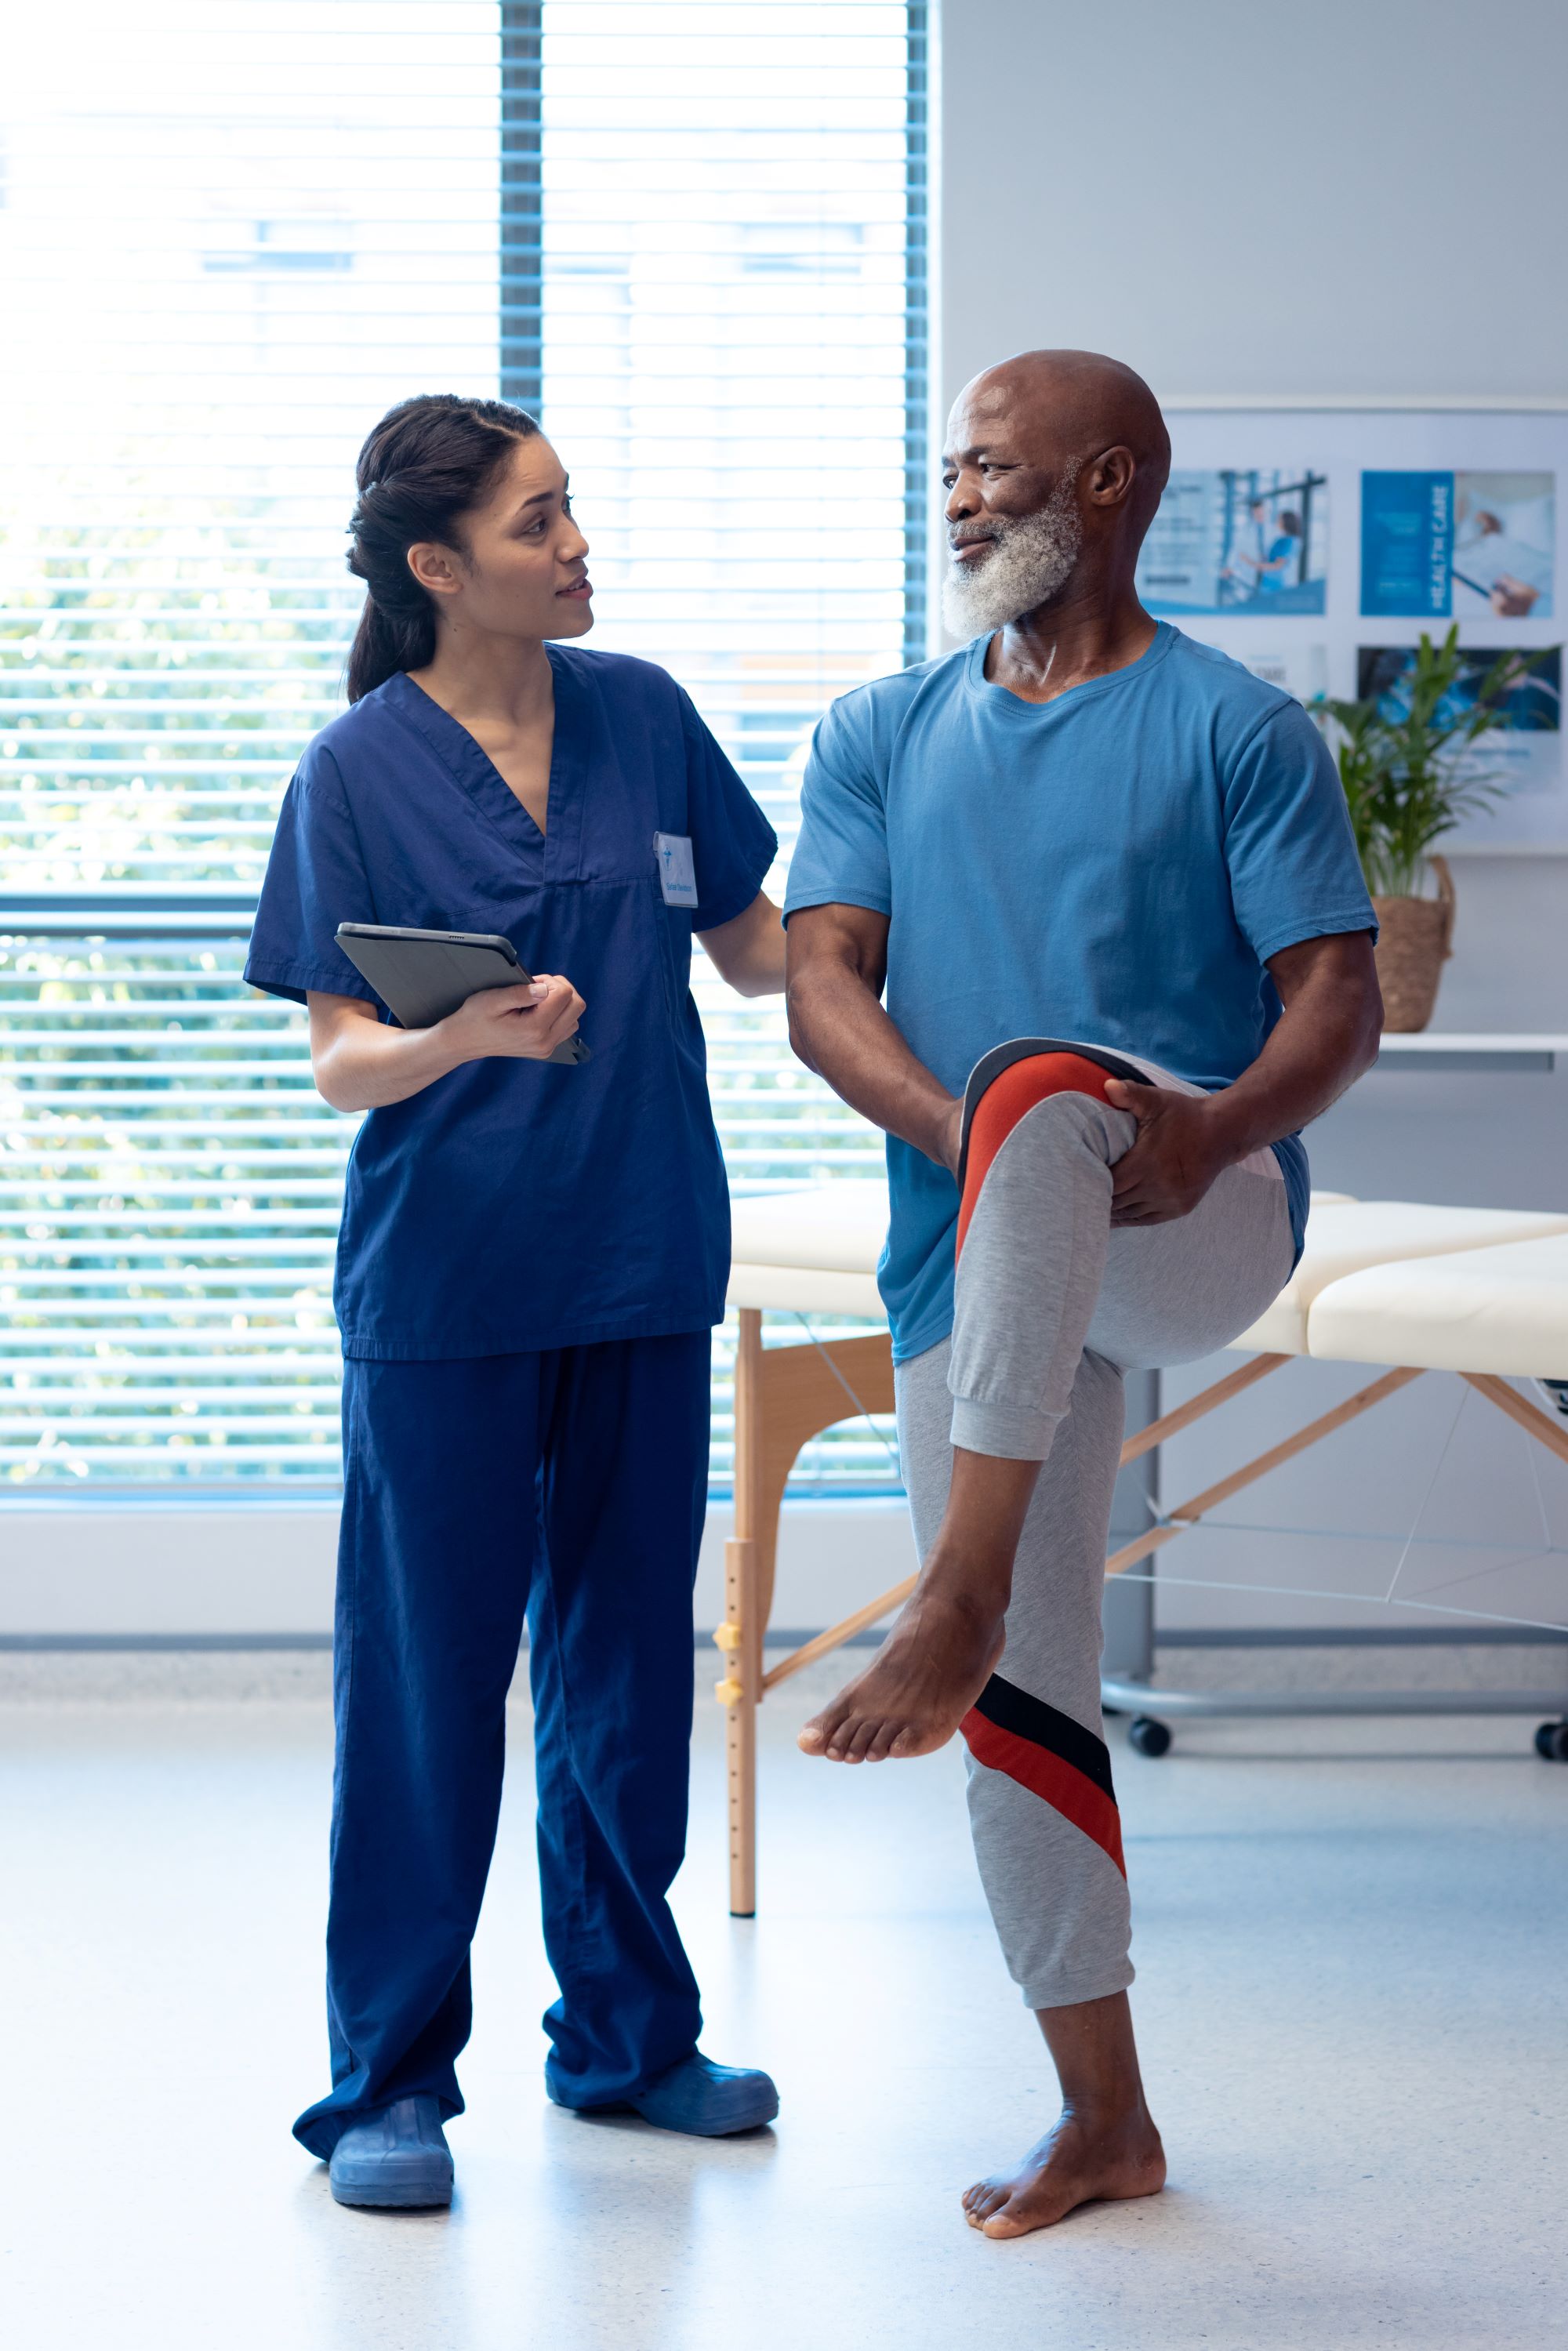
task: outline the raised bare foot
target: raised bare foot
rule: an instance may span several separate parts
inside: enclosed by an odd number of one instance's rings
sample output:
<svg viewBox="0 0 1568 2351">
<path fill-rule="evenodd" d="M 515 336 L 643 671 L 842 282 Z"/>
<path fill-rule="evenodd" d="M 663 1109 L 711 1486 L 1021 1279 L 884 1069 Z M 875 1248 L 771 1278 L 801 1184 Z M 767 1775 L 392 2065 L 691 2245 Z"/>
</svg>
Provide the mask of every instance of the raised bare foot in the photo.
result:
<svg viewBox="0 0 1568 2351">
<path fill-rule="evenodd" d="M 1001 1656 L 1005 1637 L 1002 1606 L 916 1589 L 872 1664 L 800 1731 L 798 1743 L 805 1752 L 844 1762 L 912 1758 L 932 1752 L 948 1741 L 980 1693 Z"/>
<path fill-rule="evenodd" d="M 1032 2147 L 1015 2173 L 986 2178 L 968 2189 L 961 2199 L 969 2225 L 994 2238 L 1016 2237 L 1058 2222 L 1077 2207 L 1092 2201 L 1135 2199 L 1157 2193 L 1166 2183 L 1166 2166 L 1160 2137 L 1145 2107 L 1117 2124 L 1098 2126 L 1079 2115 L 1065 2112 L 1052 2131 Z"/>
</svg>

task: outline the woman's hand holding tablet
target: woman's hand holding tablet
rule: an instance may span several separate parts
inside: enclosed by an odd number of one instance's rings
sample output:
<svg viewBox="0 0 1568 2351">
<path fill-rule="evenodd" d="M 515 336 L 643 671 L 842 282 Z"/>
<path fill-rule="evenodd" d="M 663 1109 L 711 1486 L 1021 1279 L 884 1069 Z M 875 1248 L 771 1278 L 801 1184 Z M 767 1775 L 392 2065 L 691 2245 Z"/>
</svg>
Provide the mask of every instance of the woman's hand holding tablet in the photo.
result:
<svg viewBox="0 0 1568 2351">
<path fill-rule="evenodd" d="M 563 975 L 538 975 L 515 987 L 480 988 L 441 1021 L 428 1027 L 410 1030 L 383 1024 L 374 1006 L 361 998 L 308 992 L 312 1069 L 319 1092 L 332 1107 L 344 1112 L 366 1111 L 406 1101 L 459 1067 L 484 1058 L 511 1058 L 547 1061 L 575 1036 L 585 1001 Z"/>
<path fill-rule="evenodd" d="M 506 935 L 366 925 L 345 921 L 337 926 L 336 944 L 369 983 L 396 1020 L 404 1029 L 430 1029 L 456 1013 L 478 992 L 531 987 L 536 976 L 522 966 L 509 939 Z M 591 1057 L 581 1038 L 568 1034 L 548 1058 L 573 1067 Z M 522 1048 L 509 1057 L 535 1058 Z"/>
<path fill-rule="evenodd" d="M 460 1061 L 496 1057 L 547 1060 L 576 1032 L 585 1007 L 570 980 L 559 975 L 538 975 L 524 985 L 477 990 L 435 1028 L 434 1034 L 444 1032 Z"/>
<path fill-rule="evenodd" d="M 585 1003 L 562 975 L 536 975 L 522 967 L 510 942 L 503 935 L 413 929 L 344 922 L 338 926 L 337 944 L 374 989 L 399 1026 L 389 1029 L 364 999 L 331 993 L 308 992 L 313 1072 L 321 1096 L 340 1111 L 361 1111 L 407 1101 L 452 1071 L 476 1061 L 502 1057 L 578 1065 L 591 1057 L 577 1031 Z"/>
</svg>

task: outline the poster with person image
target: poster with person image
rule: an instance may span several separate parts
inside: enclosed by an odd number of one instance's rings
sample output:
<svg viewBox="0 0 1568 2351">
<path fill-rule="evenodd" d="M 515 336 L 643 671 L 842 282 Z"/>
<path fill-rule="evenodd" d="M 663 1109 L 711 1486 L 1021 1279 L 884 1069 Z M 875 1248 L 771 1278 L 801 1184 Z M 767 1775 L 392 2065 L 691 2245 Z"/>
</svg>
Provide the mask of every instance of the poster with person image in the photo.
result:
<svg viewBox="0 0 1568 2351">
<path fill-rule="evenodd" d="M 1142 549 L 1136 575 L 1138 594 L 1148 611 L 1165 617 L 1239 611 L 1260 615 L 1321 614 L 1326 610 L 1329 515 L 1326 474 L 1319 467 L 1261 469 L 1173 470 Z"/>
<path fill-rule="evenodd" d="M 1366 471 L 1362 476 L 1362 614 L 1378 617 L 1552 619 L 1555 552 L 1554 475 L 1548 471 Z"/>
<path fill-rule="evenodd" d="M 1473 778 L 1499 786 L 1499 799 L 1471 824 L 1485 830 L 1507 825 L 1506 803 L 1519 796 L 1551 792 L 1561 780 L 1561 704 L 1562 647 L 1461 648 L 1461 669 L 1453 687 L 1433 713 L 1438 725 L 1458 719 L 1476 706 L 1479 687 L 1500 658 L 1521 664 L 1518 681 L 1496 705 L 1497 723 L 1460 756 L 1464 771 Z M 1363 647 L 1357 656 L 1357 698 L 1378 703 L 1380 716 L 1396 726 L 1410 714 L 1409 681 L 1416 655 L 1413 647 Z"/>
</svg>

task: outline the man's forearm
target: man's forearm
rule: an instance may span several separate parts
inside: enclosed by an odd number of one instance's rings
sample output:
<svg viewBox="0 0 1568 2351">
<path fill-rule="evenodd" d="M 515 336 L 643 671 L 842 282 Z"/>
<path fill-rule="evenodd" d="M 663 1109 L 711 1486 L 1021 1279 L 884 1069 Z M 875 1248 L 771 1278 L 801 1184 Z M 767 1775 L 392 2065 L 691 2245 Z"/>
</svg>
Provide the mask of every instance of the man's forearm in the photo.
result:
<svg viewBox="0 0 1568 2351">
<path fill-rule="evenodd" d="M 956 1124 L 956 1101 L 913 1053 L 867 982 L 857 971 L 837 963 L 814 964 L 790 980 L 788 998 L 791 1044 L 799 1057 L 825 1079 L 843 1100 L 883 1130 L 909 1143 L 940 1165 L 951 1165 L 950 1136 Z"/>
<path fill-rule="evenodd" d="M 1375 1061 L 1380 1035 L 1380 1005 L 1375 989 L 1349 985 L 1343 956 L 1331 956 L 1304 974 L 1257 1060 L 1231 1085 L 1210 1096 L 1205 1108 L 1232 1162 L 1302 1128 L 1324 1113 Z"/>
</svg>

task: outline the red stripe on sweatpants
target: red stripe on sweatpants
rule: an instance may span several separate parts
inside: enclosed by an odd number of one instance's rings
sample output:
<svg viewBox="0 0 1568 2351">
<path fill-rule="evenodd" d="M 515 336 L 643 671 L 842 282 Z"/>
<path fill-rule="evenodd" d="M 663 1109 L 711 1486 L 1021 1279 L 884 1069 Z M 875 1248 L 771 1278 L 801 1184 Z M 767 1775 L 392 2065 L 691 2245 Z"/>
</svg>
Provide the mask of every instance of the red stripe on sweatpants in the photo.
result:
<svg viewBox="0 0 1568 2351">
<path fill-rule="evenodd" d="M 973 1708 L 960 1724 L 961 1733 L 977 1761 L 1015 1780 L 1064 1816 L 1106 1852 L 1123 1876 L 1126 1876 L 1118 1808 L 1093 1782 L 1061 1758 L 1017 1734 L 999 1728 Z"/>
<path fill-rule="evenodd" d="M 956 1239 L 956 1251 L 961 1252 L 968 1225 L 988 1173 L 1000 1147 L 1023 1116 L 1054 1093 L 1073 1091 L 1106 1102 L 1107 1071 L 1099 1065 L 1071 1052 L 1055 1051 L 1027 1057 L 1001 1071 L 982 1094 L 970 1121 L 965 1181 Z"/>
</svg>

